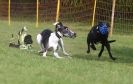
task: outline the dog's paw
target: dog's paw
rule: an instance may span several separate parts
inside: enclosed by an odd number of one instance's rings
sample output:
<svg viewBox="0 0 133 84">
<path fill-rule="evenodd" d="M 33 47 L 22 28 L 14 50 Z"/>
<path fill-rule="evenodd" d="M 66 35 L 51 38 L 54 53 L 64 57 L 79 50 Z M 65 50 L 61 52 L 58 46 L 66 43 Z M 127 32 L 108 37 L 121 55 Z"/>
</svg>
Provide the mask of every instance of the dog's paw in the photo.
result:
<svg viewBox="0 0 133 84">
<path fill-rule="evenodd" d="M 70 56 L 66 56 L 70 59 L 73 57 Z"/>
<path fill-rule="evenodd" d="M 94 45 L 90 45 L 93 50 L 96 50 L 96 47 Z"/>
<path fill-rule="evenodd" d="M 59 56 L 55 58 L 61 59 L 64 58 Z"/>
<path fill-rule="evenodd" d="M 46 58 L 47 56 L 42 55 L 44 56 L 41 57 Z"/>
<path fill-rule="evenodd" d="M 46 58 L 47 57 L 45 53 L 43 53 L 42 57 Z"/>
<path fill-rule="evenodd" d="M 44 52 L 42 57 L 46 57 L 44 58 L 48 57 L 46 56 L 46 52 Z"/>
<path fill-rule="evenodd" d="M 64 53 L 63 51 L 64 55 L 69 56 L 69 54 L 65 52 Z"/>
<path fill-rule="evenodd" d="M 116 60 L 116 58 L 114 57 L 110 58 L 113 60 Z"/>
<path fill-rule="evenodd" d="M 40 54 L 44 52 L 45 51 L 40 50 L 40 51 L 37 52 L 40 53 Z"/>
<path fill-rule="evenodd" d="M 90 50 L 87 50 L 87 53 L 90 53 Z"/>
</svg>

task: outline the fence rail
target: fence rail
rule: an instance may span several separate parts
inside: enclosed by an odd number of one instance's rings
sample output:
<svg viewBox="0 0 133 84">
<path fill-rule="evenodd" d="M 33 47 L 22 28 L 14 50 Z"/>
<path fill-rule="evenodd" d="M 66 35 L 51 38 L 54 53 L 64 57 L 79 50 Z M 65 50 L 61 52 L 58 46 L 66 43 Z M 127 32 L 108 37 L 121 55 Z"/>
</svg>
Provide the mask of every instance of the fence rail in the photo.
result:
<svg viewBox="0 0 133 84">
<path fill-rule="evenodd" d="M 43 2 L 39 2 L 40 0 L 37 0 L 31 3 L 29 2 L 19 3 L 21 2 L 13 2 L 13 0 L 2 0 L 5 2 L 1 2 L 0 5 L 0 18 L 3 19 L 11 20 L 16 20 L 20 19 L 21 21 L 28 20 L 26 19 L 37 22 L 52 21 L 58 21 L 56 20 L 63 21 L 67 21 L 80 22 L 84 22 L 88 23 L 88 26 L 92 24 L 93 25 L 100 21 L 106 21 L 110 23 L 110 24 L 114 23 L 113 27 L 115 32 L 125 32 L 129 33 L 130 31 L 132 34 L 133 30 L 133 9 L 132 4 L 133 6 L 133 1 L 131 0 L 116 0 L 115 5 L 116 3 L 114 10 L 114 16 L 112 17 L 113 6 L 113 2 L 114 0 L 107 1 L 105 0 L 79 0 L 82 2 L 78 3 L 79 2 L 74 3 L 73 0 L 70 1 L 66 0 L 50 0 Z M 10 16 L 9 13 L 9 5 L 8 1 L 11 1 L 10 6 Z M 57 2 L 60 1 L 60 4 Z M 37 3 L 38 5 L 38 9 L 37 7 Z M 38 12 L 37 12 L 37 8 L 38 10 Z M 37 16 L 37 13 L 39 14 Z M 8 17 L 9 15 L 10 17 L 10 18 Z M 38 1 L 38 3 L 36 2 Z M 57 5 L 58 3 L 58 7 Z M 58 12 L 57 10 L 58 8 Z M 38 25 L 37 23 L 36 25 Z"/>
</svg>

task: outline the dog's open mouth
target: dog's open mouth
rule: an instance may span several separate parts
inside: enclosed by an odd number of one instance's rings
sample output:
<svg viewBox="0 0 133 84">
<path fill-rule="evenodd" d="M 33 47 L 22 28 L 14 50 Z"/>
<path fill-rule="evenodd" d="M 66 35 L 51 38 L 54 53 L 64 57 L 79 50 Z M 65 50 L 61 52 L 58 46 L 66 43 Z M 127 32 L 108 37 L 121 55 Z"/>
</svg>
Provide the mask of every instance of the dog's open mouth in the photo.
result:
<svg viewBox="0 0 133 84">
<path fill-rule="evenodd" d="M 62 36 L 72 38 L 76 38 L 77 34 L 76 36 L 76 33 L 71 33 L 73 34 L 65 34 Z"/>
</svg>

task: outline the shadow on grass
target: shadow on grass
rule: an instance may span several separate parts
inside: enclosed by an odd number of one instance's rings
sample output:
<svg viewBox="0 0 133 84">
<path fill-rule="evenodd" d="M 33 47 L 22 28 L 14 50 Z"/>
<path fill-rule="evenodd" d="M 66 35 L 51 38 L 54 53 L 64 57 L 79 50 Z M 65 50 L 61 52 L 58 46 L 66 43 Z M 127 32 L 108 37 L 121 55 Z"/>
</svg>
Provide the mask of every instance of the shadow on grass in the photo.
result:
<svg viewBox="0 0 133 84">
<path fill-rule="evenodd" d="M 104 61 L 108 62 L 121 63 L 133 63 L 133 48 L 125 47 L 122 47 L 118 48 L 113 49 L 113 51 L 111 51 L 114 58 L 115 56 L 116 58 L 116 60 L 115 61 L 111 60 L 107 52 L 106 57 L 103 55 L 105 55 L 104 51 L 103 53 L 101 57 L 102 58 L 98 58 L 98 56 L 97 56 L 99 52 L 97 54 L 93 54 L 92 52 L 88 54 L 85 52 L 85 54 L 74 54 L 73 57 L 76 58 L 86 60 L 90 61 L 89 60 L 93 61 L 91 60 L 96 61 L 101 61 L 106 62 Z"/>
<path fill-rule="evenodd" d="M 95 56 L 92 54 L 87 54 L 89 55 L 85 54 L 85 55 L 76 54 L 72 57 L 79 59 L 87 60 L 90 61 L 88 60 L 93 61 L 104 61 L 113 62 L 113 60 L 112 60 L 108 57 L 102 57 L 101 55 L 101 58 L 98 58 L 95 54 Z"/>
</svg>

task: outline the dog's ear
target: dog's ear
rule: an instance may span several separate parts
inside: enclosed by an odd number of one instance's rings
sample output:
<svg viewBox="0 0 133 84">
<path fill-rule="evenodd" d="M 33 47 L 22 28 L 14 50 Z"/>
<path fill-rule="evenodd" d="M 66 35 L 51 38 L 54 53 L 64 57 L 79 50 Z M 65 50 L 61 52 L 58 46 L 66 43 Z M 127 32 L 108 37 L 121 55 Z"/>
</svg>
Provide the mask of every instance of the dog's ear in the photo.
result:
<svg viewBox="0 0 133 84">
<path fill-rule="evenodd" d="M 56 23 L 56 28 L 60 28 L 64 25 L 60 22 L 59 21 L 57 25 Z"/>
<path fill-rule="evenodd" d="M 55 25 L 59 25 L 63 26 L 62 22 L 56 22 L 52 24 L 54 25 L 57 26 Z"/>
<path fill-rule="evenodd" d="M 63 27 L 66 29 L 68 29 L 68 27 L 66 26 Z"/>
<path fill-rule="evenodd" d="M 25 25 L 21 30 L 21 32 L 28 31 L 27 27 Z"/>
<path fill-rule="evenodd" d="M 62 22 L 58 22 L 58 26 L 59 25 L 63 26 Z"/>
<path fill-rule="evenodd" d="M 27 27 L 25 25 L 23 29 L 25 30 L 23 31 L 28 31 Z"/>
<path fill-rule="evenodd" d="M 60 22 L 56 22 L 54 23 L 52 24 L 56 26 L 56 25 Z"/>
<path fill-rule="evenodd" d="M 57 24 L 56 27 L 58 29 L 62 28 L 60 27 L 62 26 Z"/>
<path fill-rule="evenodd" d="M 63 27 L 63 24 L 60 22 L 56 22 L 52 25 L 55 25 L 55 31 L 61 31 Z"/>
</svg>

